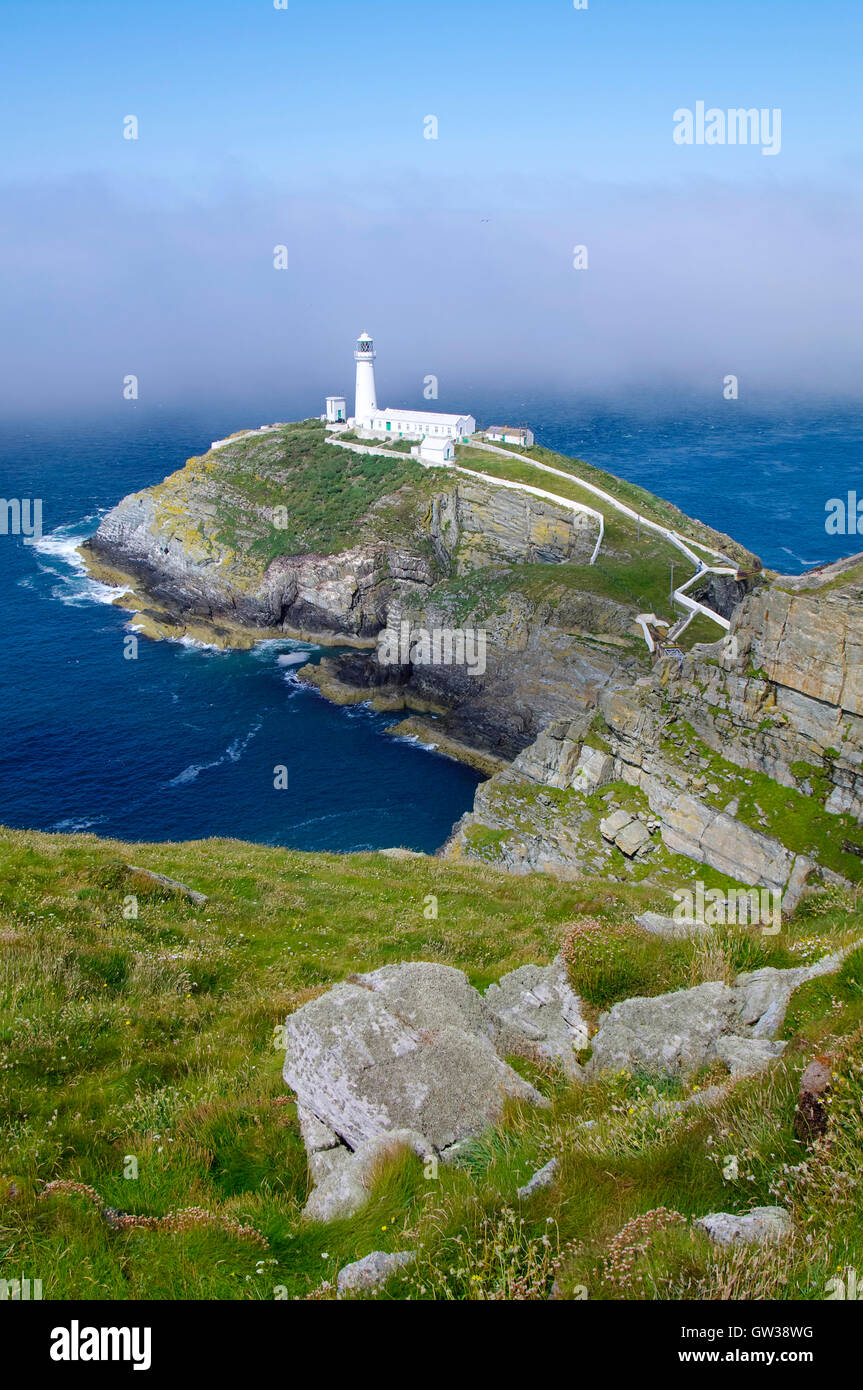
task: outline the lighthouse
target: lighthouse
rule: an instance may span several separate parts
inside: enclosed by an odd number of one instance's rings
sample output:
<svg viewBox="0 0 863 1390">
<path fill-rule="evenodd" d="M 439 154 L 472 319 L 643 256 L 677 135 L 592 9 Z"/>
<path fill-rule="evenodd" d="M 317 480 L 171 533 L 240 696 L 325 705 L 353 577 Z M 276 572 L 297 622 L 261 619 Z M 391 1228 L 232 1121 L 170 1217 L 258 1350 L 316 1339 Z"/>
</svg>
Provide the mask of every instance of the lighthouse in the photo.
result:
<svg viewBox="0 0 863 1390">
<path fill-rule="evenodd" d="M 364 332 L 357 340 L 354 355 L 356 366 L 356 386 L 355 415 L 345 419 L 346 403 L 344 396 L 327 396 L 325 413 L 320 417 L 334 435 L 346 430 L 355 430 L 362 439 L 382 439 L 390 443 L 400 440 L 426 440 L 447 439 L 455 443 L 468 443 L 476 428 L 475 418 L 467 414 L 447 414 L 419 411 L 412 408 L 379 408 L 376 398 L 375 367 L 376 350 L 372 338 Z"/>
<path fill-rule="evenodd" d="M 356 384 L 355 417 L 357 427 L 368 427 L 377 410 L 374 361 L 376 355 L 373 341 L 368 334 L 364 333 L 358 338 L 354 356 L 356 364 Z"/>
</svg>

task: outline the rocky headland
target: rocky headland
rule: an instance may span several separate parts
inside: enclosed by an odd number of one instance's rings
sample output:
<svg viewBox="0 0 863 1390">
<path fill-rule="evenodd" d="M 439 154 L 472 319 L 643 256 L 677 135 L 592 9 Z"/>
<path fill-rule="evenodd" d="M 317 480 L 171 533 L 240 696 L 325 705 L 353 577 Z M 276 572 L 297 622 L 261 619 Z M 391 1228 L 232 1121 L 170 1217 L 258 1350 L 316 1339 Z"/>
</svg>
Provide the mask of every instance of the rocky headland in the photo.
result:
<svg viewBox="0 0 863 1390">
<path fill-rule="evenodd" d="M 584 464 L 534 448 L 528 456 L 567 473 L 573 482 L 556 483 L 573 507 L 511 489 L 513 480 L 548 482 L 527 462 L 459 447 L 456 469 L 425 469 L 397 447 L 361 454 L 329 442 L 322 424 L 308 421 L 236 440 L 189 463 L 161 484 L 120 501 L 83 549 L 93 573 L 128 584 L 137 628 L 153 636 L 193 635 L 236 646 L 277 634 L 310 638 L 340 651 L 303 667 L 298 676 L 329 699 L 405 713 L 394 729 L 475 764 L 490 775 L 440 853 L 513 871 L 679 883 L 684 860 L 728 881 L 778 892 L 789 911 L 806 888 L 859 880 L 863 866 L 863 663 L 863 562 L 858 558 L 798 578 L 765 573 L 756 556 L 659 499 Z M 687 622 L 669 601 L 668 568 L 682 557 L 648 522 L 664 524 L 698 548 L 699 568 L 689 595 L 726 621 L 721 625 L 701 611 Z M 416 634 L 450 630 L 483 632 L 484 666 L 417 660 Z M 385 629 L 412 633 L 405 660 L 382 662 L 376 641 Z M 722 553 L 722 574 L 703 566 L 700 556 Z M 630 511 L 596 503 L 596 485 Z"/>
</svg>

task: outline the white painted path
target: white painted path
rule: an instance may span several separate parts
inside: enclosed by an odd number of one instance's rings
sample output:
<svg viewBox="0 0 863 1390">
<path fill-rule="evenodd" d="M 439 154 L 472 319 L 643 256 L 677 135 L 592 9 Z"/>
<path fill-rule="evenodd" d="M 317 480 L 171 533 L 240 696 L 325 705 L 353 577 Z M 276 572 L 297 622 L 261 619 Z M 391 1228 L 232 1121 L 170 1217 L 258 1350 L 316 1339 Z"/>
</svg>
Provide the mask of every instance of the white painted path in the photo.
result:
<svg viewBox="0 0 863 1390">
<path fill-rule="evenodd" d="M 737 574 L 737 569 L 722 552 L 701 542 L 688 541 L 676 531 L 641 515 L 636 511 L 599 487 L 572 474 L 517 453 L 489 444 L 473 442 L 469 446 L 526 463 L 544 472 L 558 476 L 585 489 L 628 518 L 661 535 L 684 554 L 696 568 L 695 573 L 673 592 L 674 598 L 693 615 L 700 612 L 727 631 L 730 627 L 730 622 L 710 608 L 689 597 L 687 591 L 701 575 L 708 573 L 725 574 Z M 692 550 L 690 546 L 696 546 L 708 554 L 726 562 L 725 566 L 709 565 Z M 639 615 L 637 620 L 641 626 L 650 651 L 654 651 L 654 644 L 644 621 L 654 615 Z M 559 502 L 573 506 L 572 499 L 557 498 Z M 554 494 L 543 494 L 550 497 Z"/>
<path fill-rule="evenodd" d="M 685 624 L 674 624 L 679 633 L 697 613 L 702 614 L 727 631 L 731 623 L 712 609 L 690 597 L 686 591 L 705 573 L 736 574 L 738 570 L 722 552 L 699 541 L 689 541 L 674 530 L 643 516 L 629 506 L 597 486 L 575 475 L 517 453 L 492 445 L 471 441 L 470 447 L 524 463 L 543 472 L 559 477 L 591 493 L 613 509 L 660 535 L 684 554 L 696 568 L 694 573 L 681 585 L 673 591 L 673 598 L 690 613 Z M 432 464 L 416 459 L 426 468 L 437 467 L 459 472 L 501 487 L 526 492 L 568 509 L 595 517 L 600 525 L 598 538 L 589 563 L 593 566 L 599 553 L 605 532 L 605 520 L 602 512 L 576 500 L 525 483 L 506 479 L 450 462 Z M 327 442 L 355 452 L 392 455 L 390 450 L 328 438 Z M 642 614 L 635 619 L 642 629 L 650 653 L 656 649 L 648 624 L 656 615 Z M 693 550 L 692 545 L 727 564 L 723 566 L 709 564 Z"/>
</svg>

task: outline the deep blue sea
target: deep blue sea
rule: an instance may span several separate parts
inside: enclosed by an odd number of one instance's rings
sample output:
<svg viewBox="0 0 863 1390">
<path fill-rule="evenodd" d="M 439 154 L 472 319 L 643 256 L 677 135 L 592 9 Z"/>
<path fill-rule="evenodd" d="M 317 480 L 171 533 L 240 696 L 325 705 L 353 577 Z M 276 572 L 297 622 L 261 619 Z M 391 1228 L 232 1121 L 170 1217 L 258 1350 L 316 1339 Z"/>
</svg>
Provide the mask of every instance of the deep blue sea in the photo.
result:
<svg viewBox="0 0 863 1390">
<path fill-rule="evenodd" d="M 291 675 L 304 644 L 271 641 L 242 654 L 140 639 L 138 660 L 123 659 L 128 613 L 112 604 L 116 595 L 83 575 L 73 548 L 121 496 L 154 483 L 228 431 L 274 418 L 300 418 L 317 408 L 311 401 L 269 410 L 211 410 L 194 417 L 129 405 L 129 412 L 101 420 L 0 425 L 0 496 L 43 499 L 43 538 L 30 545 L 19 536 L 0 535 L 0 577 L 4 599 L 0 639 L 0 824 L 49 830 L 86 830 L 130 840 L 172 840 L 224 835 L 304 849 L 346 851 L 400 845 L 431 851 L 445 839 L 454 821 L 471 805 L 478 776 L 456 762 L 384 732 L 397 719 L 359 707 L 339 710 L 296 684 Z M 857 487 L 862 497 L 863 411 L 844 407 L 700 410 L 693 405 L 628 409 L 509 399 L 506 414 L 532 424 L 540 441 L 636 481 L 747 544 L 772 568 L 793 572 L 863 549 L 860 537 L 828 537 L 824 531 L 825 501 Z M 470 396 L 479 423 L 496 421 L 502 402 Z M 288 767 L 288 790 L 273 788 L 275 766 Z"/>
</svg>

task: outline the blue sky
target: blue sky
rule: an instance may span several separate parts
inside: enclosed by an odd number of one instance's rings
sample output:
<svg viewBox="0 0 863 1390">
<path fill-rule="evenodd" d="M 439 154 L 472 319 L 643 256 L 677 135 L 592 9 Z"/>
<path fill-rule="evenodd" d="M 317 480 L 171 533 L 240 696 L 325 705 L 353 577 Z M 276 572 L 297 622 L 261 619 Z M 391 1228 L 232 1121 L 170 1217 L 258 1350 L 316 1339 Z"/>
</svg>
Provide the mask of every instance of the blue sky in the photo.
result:
<svg viewBox="0 0 863 1390">
<path fill-rule="evenodd" d="M 0 106 L 4 150 L 0 189 L 6 211 L 0 244 L 10 318 L 0 366 L 16 403 L 40 398 L 48 374 L 58 403 L 103 401 L 119 374 L 141 368 L 155 397 L 267 394 L 287 367 L 311 390 L 332 379 L 333 355 L 362 327 L 388 338 L 394 382 L 448 366 L 459 380 L 501 380 L 516 370 L 555 389 L 627 391 L 634 382 L 710 390 L 718 372 L 739 370 L 755 391 L 853 392 L 861 378 L 859 246 L 863 144 L 859 74 L 863 5 L 846 0 L 593 0 L 580 12 L 567 0 L 294 0 L 284 12 L 267 0 L 83 0 L 0 0 L 4 69 Z M 702 101 L 717 107 L 782 108 L 782 150 L 774 159 L 752 146 L 681 147 L 672 140 L 673 111 Z M 530 332 L 530 360 L 515 367 L 502 342 L 515 322 Z M 572 245 L 589 245 L 590 269 L 573 272 Z M 122 139 L 122 119 L 132 113 L 140 120 L 138 141 Z M 272 247 L 289 245 L 289 271 L 273 270 Z M 422 138 L 428 114 L 439 119 L 439 139 Z"/>
</svg>

